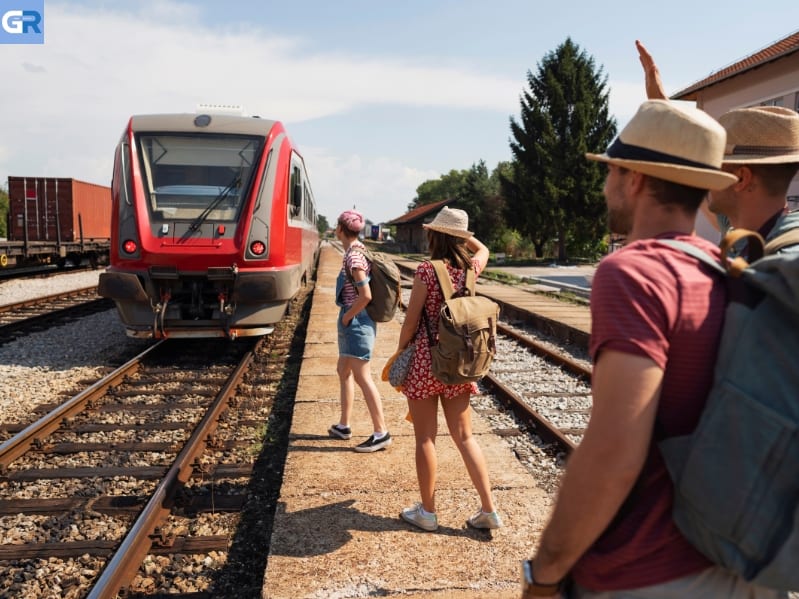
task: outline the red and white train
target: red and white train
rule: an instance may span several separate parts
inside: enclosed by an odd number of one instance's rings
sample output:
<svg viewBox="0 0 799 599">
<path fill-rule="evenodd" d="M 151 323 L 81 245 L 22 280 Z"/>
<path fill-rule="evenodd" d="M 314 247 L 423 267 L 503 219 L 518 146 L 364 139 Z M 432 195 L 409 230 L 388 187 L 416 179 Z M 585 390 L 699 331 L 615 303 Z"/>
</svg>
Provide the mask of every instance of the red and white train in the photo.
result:
<svg viewBox="0 0 799 599">
<path fill-rule="evenodd" d="M 129 336 L 149 338 L 182 337 L 236 337 L 268 334 L 284 315 L 289 302 L 312 275 L 319 249 L 316 208 L 304 161 L 279 121 L 209 111 L 196 114 L 168 114 L 132 116 L 117 146 L 112 181 L 112 208 L 110 266 L 99 278 L 99 295 L 113 299 Z"/>
</svg>

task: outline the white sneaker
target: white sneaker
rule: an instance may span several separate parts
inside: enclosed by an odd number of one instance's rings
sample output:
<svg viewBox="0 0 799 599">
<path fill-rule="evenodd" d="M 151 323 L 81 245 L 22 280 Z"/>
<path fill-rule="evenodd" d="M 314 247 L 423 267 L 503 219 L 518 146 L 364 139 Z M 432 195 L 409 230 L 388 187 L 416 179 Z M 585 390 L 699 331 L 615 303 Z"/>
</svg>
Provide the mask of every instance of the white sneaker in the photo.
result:
<svg viewBox="0 0 799 599">
<path fill-rule="evenodd" d="M 496 511 L 489 513 L 483 512 L 481 508 L 476 513 L 467 520 L 467 524 L 475 528 L 484 529 L 497 529 L 503 526 L 502 519 Z"/>
<path fill-rule="evenodd" d="M 406 521 L 426 531 L 434 531 L 438 528 L 437 517 L 435 513 L 428 515 L 421 514 L 422 506 L 421 502 L 417 502 L 414 506 L 403 509 L 400 514 L 401 518 Z"/>
</svg>

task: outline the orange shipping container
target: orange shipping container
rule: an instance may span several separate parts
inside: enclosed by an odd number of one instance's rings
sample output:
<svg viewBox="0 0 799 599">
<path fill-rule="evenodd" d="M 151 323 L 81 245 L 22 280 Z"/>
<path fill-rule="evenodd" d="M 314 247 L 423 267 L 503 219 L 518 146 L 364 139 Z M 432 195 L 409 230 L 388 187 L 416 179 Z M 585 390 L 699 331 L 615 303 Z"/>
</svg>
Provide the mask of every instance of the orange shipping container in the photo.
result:
<svg viewBox="0 0 799 599">
<path fill-rule="evenodd" d="M 22 241 L 77 242 L 110 238 L 111 212 L 111 188 L 68 178 L 28 177 L 8 177 L 9 208 L 9 240 Z"/>
</svg>

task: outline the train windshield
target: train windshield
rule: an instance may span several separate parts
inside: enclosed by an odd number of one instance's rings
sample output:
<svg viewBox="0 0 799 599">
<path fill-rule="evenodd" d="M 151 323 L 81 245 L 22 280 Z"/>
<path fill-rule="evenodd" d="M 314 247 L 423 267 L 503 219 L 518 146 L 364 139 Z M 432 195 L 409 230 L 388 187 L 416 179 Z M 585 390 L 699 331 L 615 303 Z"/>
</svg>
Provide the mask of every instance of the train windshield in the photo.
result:
<svg viewBox="0 0 799 599">
<path fill-rule="evenodd" d="M 138 138 L 142 171 L 151 210 L 155 217 L 164 220 L 193 220 L 198 225 L 207 220 L 218 222 L 235 222 L 242 207 L 261 148 L 262 140 L 256 137 L 213 135 L 141 134 Z"/>
</svg>

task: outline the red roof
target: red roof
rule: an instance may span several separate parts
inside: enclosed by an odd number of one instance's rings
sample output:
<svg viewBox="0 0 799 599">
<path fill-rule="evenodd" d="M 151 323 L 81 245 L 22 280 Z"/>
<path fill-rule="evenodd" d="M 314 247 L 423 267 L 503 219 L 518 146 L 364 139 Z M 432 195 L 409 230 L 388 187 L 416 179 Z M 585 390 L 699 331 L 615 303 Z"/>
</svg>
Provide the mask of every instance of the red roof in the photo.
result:
<svg viewBox="0 0 799 599">
<path fill-rule="evenodd" d="M 696 99 L 696 92 L 720 82 L 799 51 L 799 30 L 788 36 L 766 47 L 745 58 L 715 72 L 706 78 L 693 84 L 671 96 L 671 99 L 680 100 L 691 100 Z"/>
<path fill-rule="evenodd" d="M 457 200 L 453 199 L 446 199 L 441 201 L 423 205 L 416 208 L 399 217 L 388 222 L 388 225 L 410 224 L 419 221 L 429 214 L 443 207 L 443 206 L 456 203 Z"/>
</svg>

